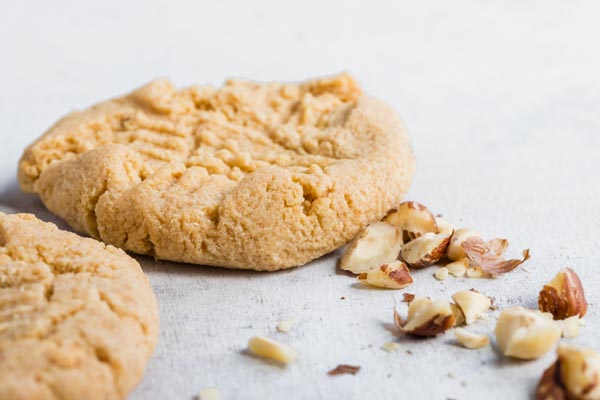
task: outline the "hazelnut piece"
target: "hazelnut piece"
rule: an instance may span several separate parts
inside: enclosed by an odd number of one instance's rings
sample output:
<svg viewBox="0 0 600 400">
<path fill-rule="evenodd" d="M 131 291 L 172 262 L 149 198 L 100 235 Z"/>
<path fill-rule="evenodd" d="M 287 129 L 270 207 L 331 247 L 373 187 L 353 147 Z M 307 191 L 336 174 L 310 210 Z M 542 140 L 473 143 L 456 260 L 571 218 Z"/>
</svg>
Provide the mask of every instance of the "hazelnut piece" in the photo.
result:
<svg viewBox="0 0 600 400">
<path fill-rule="evenodd" d="M 577 315 L 582 318 L 586 313 L 587 309 L 587 303 L 581 282 L 577 274 L 570 268 L 565 268 L 558 272 L 554 278 L 541 289 L 539 296 L 539 307 L 541 311 L 551 313 L 555 319 L 560 320 Z"/>
</svg>

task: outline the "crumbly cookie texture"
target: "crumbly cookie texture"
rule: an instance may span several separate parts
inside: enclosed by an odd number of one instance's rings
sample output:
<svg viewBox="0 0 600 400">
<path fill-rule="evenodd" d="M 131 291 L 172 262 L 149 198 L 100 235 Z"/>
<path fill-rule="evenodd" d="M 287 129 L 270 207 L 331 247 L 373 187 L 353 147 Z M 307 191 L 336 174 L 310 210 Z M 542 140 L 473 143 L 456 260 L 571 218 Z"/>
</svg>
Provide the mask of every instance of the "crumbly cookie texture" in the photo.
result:
<svg viewBox="0 0 600 400">
<path fill-rule="evenodd" d="M 138 263 L 120 249 L 58 229 L 55 225 L 43 222 L 28 214 L 0 214 L 0 400 L 123 399 L 142 377 L 147 362 L 157 341 L 158 327 L 157 303 L 149 284 Z"/>
<path fill-rule="evenodd" d="M 351 240 L 368 224 L 382 218 L 388 210 L 399 202 L 408 189 L 414 170 L 414 158 L 410 141 L 402 122 L 395 112 L 383 102 L 365 95 L 351 75 L 343 74 L 298 84 L 262 84 L 232 80 L 219 89 L 206 86 L 188 88 L 177 91 L 168 80 L 156 80 L 127 95 L 66 116 L 26 149 L 19 164 L 19 181 L 23 190 L 38 193 L 47 208 L 64 219 L 75 229 L 127 250 L 168 260 L 245 269 L 274 270 L 300 265 L 329 252 Z"/>
</svg>

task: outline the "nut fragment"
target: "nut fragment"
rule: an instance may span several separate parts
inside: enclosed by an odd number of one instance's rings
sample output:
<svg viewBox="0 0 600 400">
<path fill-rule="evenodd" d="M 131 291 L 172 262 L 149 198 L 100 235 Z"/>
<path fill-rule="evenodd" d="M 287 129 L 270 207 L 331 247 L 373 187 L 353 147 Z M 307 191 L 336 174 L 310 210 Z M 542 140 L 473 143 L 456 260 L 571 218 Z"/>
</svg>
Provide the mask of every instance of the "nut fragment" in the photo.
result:
<svg viewBox="0 0 600 400">
<path fill-rule="evenodd" d="M 372 269 L 367 272 L 362 273 L 357 277 L 361 282 L 377 287 L 391 289 L 401 289 L 406 287 L 413 283 L 413 279 L 407 266 L 404 262 L 398 261 L 394 261 L 394 262 L 377 267 Z"/>
<path fill-rule="evenodd" d="M 450 235 L 443 233 L 438 234 L 430 233 L 425 233 L 425 234 L 409 242 L 402 247 L 400 254 L 401 254 L 401 258 L 411 266 L 417 268 L 422 268 L 436 263 L 444 254 L 450 239 Z"/>
<path fill-rule="evenodd" d="M 463 314 L 465 318 L 465 322 L 468 326 L 484 315 L 490 308 L 492 304 L 490 298 L 476 291 L 470 290 L 466 290 L 455 293 L 452 298 Z"/>
<path fill-rule="evenodd" d="M 484 347 L 489 345 L 490 341 L 488 336 L 484 334 L 477 334 L 469 331 L 463 328 L 456 328 L 454 331 L 456 337 L 459 343 L 463 346 L 470 349 L 476 349 Z"/>
<path fill-rule="evenodd" d="M 452 236 L 447 249 L 447 256 L 450 260 L 455 261 L 462 259 L 465 255 L 464 251 L 461 245 L 467 239 L 471 237 L 481 237 L 481 235 L 476 231 L 470 228 L 459 228 L 461 229 L 455 230 Z"/>
<path fill-rule="evenodd" d="M 556 322 L 559 326 L 562 332 L 562 337 L 569 338 L 575 337 L 579 335 L 579 328 L 581 324 L 581 321 L 578 316 L 573 316 L 562 320 L 557 320 Z"/>
<path fill-rule="evenodd" d="M 577 315 L 582 317 L 586 314 L 587 308 L 587 303 L 581 282 L 577 274 L 570 268 L 565 268 L 558 272 L 554 278 L 548 283 L 543 288 L 540 292 L 538 301 L 540 310 L 545 312 L 549 312 L 553 315 L 554 319 L 560 320 Z"/>
<path fill-rule="evenodd" d="M 551 315 L 535 310 L 531 310 L 520 307 L 514 307 L 503 310 L 499 315 L 495 330 L 497 344 L 504 355 L 520 359 L 534 359 L 540 357 L 549 351 L 557 343 L 561 336 L 561 330 L 553 320 Z"/>
<path fill-rule="evenodd" d="M 411 293 L 403 293 L 403 302 L 410 303 L 415 297 L 415 295 Z"/>
<path fill-rule="evenodd" d="M 600 399 L 600 354 L 591 349 L 580 346 L 561 344 L 557 351 L 558 357 L 555 363 L 550 366 L 544 373 L 536 389 L 536 400 L 554 400 L 571 399 L 594 400 Z"/>
<path fill-rule="evenodd" d="M 417 202 L 402 202 L 396 210 L 392 210 L 383 220 L 401 229 L 406 236 L 407 239 L 411 240 L 421 236 L 426 233 L 430 232 L 435 233 L 439 232 L 435 217 L 425 206 Z"/>
<path fill-rule="evenodd" d="M 421 297 L 415 299 L 409 304 L 407 320 L 405 325 L 401 328 L 403 332 L 411 335 L 423 337 L 432 337 L 445 332 L 454 325 L 455 318 L 451 308 L 450 303 L 441 300 L 433 301 L 429 298 Z"/>
<path fill-rule="evenodd" d="M 483 276 L 488 277 L 494 277 L 512 270 L 530 258 L 529 249 L 523 250 L 523 260 L 513 259 L 505 261 L 502 257 L 502 253 L 508 244 L 504 242 L 504 239 L 493 239 L 487 243 L 480 238 L 474 237 L 470 237 L 462 242 L 461 246 L 468 261 L 471 268 L 477 268 L 481 270 Z"/>
<path fill-rule="evenodd" d="M 447 267 L 440 267 L 442 268 L 438 268 L 434 275 L 436 279 L 441 281 L 446 279 L 448 276 L 449 271 Z"/>
<path fill-rule="evenodd" d="M 450 236 L 452 235 L 455 229 L 454 225 L 447 221 L 441 218 L 437 217 L 436 218 L 436 223 L 438 227 L 438 233 L 442 233 L 447 234 Z"/>
<path fill-rule="evenodd" d="M 465 325 L 465 318 L 463 313 L 459 307 L 456 304 L 452 303 L 450 305 L 455 318 L 454 326 L 460 326 Z"/>
<path fill-rule="evenodd" d="M 335 368 L 329 371 L 327 375 L 333 375 L 350 374 L 354 375 L 359 372 L 359 371 L 361 367 L 359 366 L 355 366 L 343 364 L 340 364 Z"/>
<path fill-rule="evenodd" d="M 379 222 L 368 226 L 348 247 L 340 263 L 341 269 L 350 271 L 356 274 L 366 272 L 373 268 L 395 261 L 398 257 L 401 248 L 403 243 L 401 231 L 395 227 L 385 222 Z"/>
<path fill-rule="evenodd" d="M 204 388 L 198 393 L 197 398 L 199 400 L 221 400 L 222 398 L 219 391 L 215 388 Z"/>
<path fill-rule="evenodd" d="M 387 342 L 382 345 L 382 349 L 387 352 L 390 353 L 397 351 L 400 347 L 400 346 L 398 343 L 394 342 Z"/>
<path fill-rule="evenodd" d="M 289 346 L 266 337 L 262 336 L 255 336 L 250 339 L 248 343 L 248 347 L 251 352 L 258 356 L 271 359 L 286 364 L 293 362 L 298 357 L 298 352 Z"/>
<path fill-rule="evenodd" d="M 295 317 L 287 320 L 279 322 L 277 326 L 277 330 L 280 332 L 284 333 L 288 333 L 292 328 L 296 321 Z"/>
<path fill-rule="evenodd" d="M 456 277 L 463 277 L 465 274 L 467 270 L 468 265 L 468 261 L 465 257 L 461 259 L 450 263 L 446 265 L 446 267 L 449 271 L 450 274 Z"/>
</svg>

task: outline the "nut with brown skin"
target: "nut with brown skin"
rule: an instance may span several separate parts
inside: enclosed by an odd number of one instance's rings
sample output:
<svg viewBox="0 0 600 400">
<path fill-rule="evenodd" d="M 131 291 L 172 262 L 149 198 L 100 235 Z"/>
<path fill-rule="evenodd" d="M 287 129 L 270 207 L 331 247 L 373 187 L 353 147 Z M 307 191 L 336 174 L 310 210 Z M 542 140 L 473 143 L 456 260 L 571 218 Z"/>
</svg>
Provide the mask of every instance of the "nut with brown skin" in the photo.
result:
<svg viewBox="0 0 600 400">
<path fill-rule="evenodd" d="M 384 219 L 384 221 L 396 226 L 403 231 L 406 239 L 411 240 L 421 236 L 428 232 L 435 233 L 439 232 L 436 220 L 433 214 L 423 205 L 417 202 L 410 201 L 401 203 L 397 209 L 391 211 Z"/>
<path fill-rule="evenodd" d="M 445 233 L 433 234 L 435 233 L 425 233 L 425 234 L 409 242 L 402 247 L 400 254 L 401 258 L 411 266 L 415 268 L 423 268 L 433 264 L 440 260 L 444 255 L 450 239 L 450 235 Z"/>
<path fill-rule="evenodd" d="M 501 256 L 508 246 L 508 242 L 504 239 L 493 239 L 486 243 L 482 238 L 475 237 L 469 237 L 460 244 L 462 248 L 465 256 L 469 262 L 469 269 L 473 269 L 481 271 L 481 276 L 493 278 L 499 275 L 510 271 L 514 269 L 530 258 L 529 249 L 523 251 L 523 259 L 514 259 L 506 260 Z M 466 274 L 469 275 L 469 270 Z"/>
<path fill-rule="evenodd" d="M 544 286 L 540 292 L 538 302 L 540 310 L 551 313 L 556 320 L 560 320 L 577 315 L 582 318 L 586 313 L 587 309 L 587 302 L 585 296 L 583 287 L 577 274 L 570 268 L 565 268 L 557 273 L 555 277 L 548 283 Z"/>
<path fill-rule="evenodd" d="M 340 262 L 340 268 L 351 272 L 357 274 L 369 271 L 371 269 L 397 260 L 401 248 L 403 243 L 401 231 L 394 226 L 385 222 L 379 222 L 370 225 L 348 246 Z"/>
<path fill-rule="evenodd" d="M 423 297 L 415 298 L 409 305 L 408 314 L 406 322 L 402 327 L 402 331 L 413 336 L 426 337 L 433 337 L 443 333 L 454 325 L 455 317 L 451 308 L 450 303 L 441 300 L 433 301 L 428 298 Z"/>
<path fill-rule="evenodd" d="M 550 366 L 544 373 L 537 387 L 535 395 L 536 400 L 569 400 L 573 399 L 590 400 L 596 400 L 600 399 L 600 354 L 591 349 L 580 346 L 561 344 L 557 351 L 558 357 L 555 363 Z"/>
<path fill-rule="evenodd" d="M 370 270 L 359 275 L 358 279 L 362 282 L 371 286 L 389 289 L 401 289 L 406 287 L 413 283 L 413 279 L 407 266 L 404 262 L 398 261 L 394 261 L 394 262 L 377 267 Z"/>
<path fill-rule="evenodd" d="M 456 230 L 455 230 L 452 236 L 447 249 L 447 256 L 450 260 L 455 261 L 462 259 L 465 255 L 464 251 L 461 245 L 467 239 L 471 237 L 481 237 L 481 235 L 476 231 L 470 228 L 461 228 Z"/>
<path fill-rule="evenodd" d="M 514 307 L 503 310 L 500 314 L 498 318 L 495 330 L 496 340 L 498 346 L 504 355 L 525 360 L 539 358 L 555 346 L 561 336 L 561 329 L 552 318 L 550 314 L 541 312 L 536 310 L 531 310 L 520 307 Z"/>
</svg>

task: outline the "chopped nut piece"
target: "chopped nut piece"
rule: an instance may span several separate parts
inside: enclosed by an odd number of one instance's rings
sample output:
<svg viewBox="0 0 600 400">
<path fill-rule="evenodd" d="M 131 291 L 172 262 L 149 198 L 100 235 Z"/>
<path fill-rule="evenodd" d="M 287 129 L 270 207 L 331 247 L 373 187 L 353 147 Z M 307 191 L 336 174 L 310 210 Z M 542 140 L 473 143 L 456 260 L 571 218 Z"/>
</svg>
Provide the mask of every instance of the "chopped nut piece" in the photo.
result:
<svg viewBox="0 0 600 400">
<path fill-rule="evenodd" d="M 403 302 L 410 303 L 415 297 L 415 295 L 411 293 L 403 293 Z"/>
<path fill-rule="evenodd" d="M 281 321 L 277 326 L 277 330 L 280 332 L 284 333 L 288 333 L 292 328 L 296 321 L 296 320 L 297 319 L 294 318 L 283 321 Z"/>
<path fill-rule="evenodd" d="M 201 390 L 200 391 L 197 397 L 198 400 L 221 400 L 221 396 L 219 391 L 215 388 L 205 388 Z"/>
<path fill-rule="evenodd" d="M 520 359 L 532 359 L 539 358 L 555 346 L 561 336 L 561 331 L 557 324 L 553 321 L 551 314 L 545 313 L 535 310 L 531 310 L 520 307 L 513 307 L 502 311 L 499 316 L 495 330 L 497 344 L 504 355 Z"/>
<path fill-rule="evenodd" d="M 441 281 L 446 279 L 448 276 L 449 271 L 447 267 L 440 267 L 442 268 L 438 268 L 434 275 L 436 279 Z"/>
<path fill-rule="evenodd" d="M 455 318 L 451 308 L 450 303 L 441 300 L 433 301 L 424 297 L 419 298 L 415 298 L 409 305 L 407 321 L 401 331 L 411 335 L 423 337 L 432 337 L 444 332 L 453 326 Z"/>
<path fill-rule="evenodd" d="M 406 325 L 406 321 L 400 315 L 397 311 L 396 308 L 394 308 L 393 313 L 394 323 L 396 326 L 397 327 L 401 329 Z"/>
<path fill-rule="evenodd" d="M 348 247 L 340 263 L 341 269 L 350 271 L 357 274 L 369 271 L 371 269 L 397 260 L 401 248 L 403 243 L 401 231 L 395 227 L 385 222 L 379 222 L 368 226 Z"/>
<path fill-rule="evenodd" d="M 413 279 L 407 266 L 404 262 L 399 261 L 395 261 L 377 268 L 378 267 L 372 269 L 367 272 L 362 273 L 357 277 L 361 282 L 377 287 L 391 289 L 401 289 L 406 287 L 413 283 Z"/>
<path fill-rule="evenodd" d="M 426 233 L 430 232 L 435 233 L 439 232 L 435 217 L 433 215 L 424 205 L 416 202 L 405 202 L 400 204 L 396 210 L 392 210 L 383 220 L 400 228 L 405 235 L 407 239 L 411 240 L 421 236 Z"/>
<path fill-rule="evenodd" d="M 485 277 L 494 277 L 512 270 L 530 258 L 529 249 L 523 250 L 523 260 L 512 259 L 510 260 L 504 260 L 498 251 L 502 250 L 501 245 L 495 244 L 489 244 L 502 239 L 494 239 L 487 244 L 483 239 L 475 237 L 471 237 L 463 241 L 461 245 L 468 260 L 471 268 L 479 268 Z"/>
<path fill-rule="evenodd" d="M 568 338 L 575 337 L 579 335 L 580 320 L 578 316 L 574 316 L 561 320 L 557 320 L 556 322 L 561 329 L 563 337 Z"/>
<path fill-rule="evenodd" d="M 482 270 L 479 268 L 473 268 L 469 267 L 466 271 L 466 276 L 469 278 L 481 278 L 483 275 Z"/>
<path fill-rule="evenodd" d="M 298 352 L 289 346 L 266 337 L 260 336 L 255 336 L 249 340 L 248 347 L 252 353 L 258 356 L 271 359 L 286 364 L 293 362 L 298 357 Z"/>
<path fill-rule="evenodd" d="M 478 319 L 482 317 L 484 313 L 490 309 L 491 305 L 491 299 L 488 297 L 478 292 L 471 290 L 467 290 L 463 291 L 460 291 L 454 294 L 452 298 L 464 315 L 466 325 L 470 325 Z"/>
<path fill-rule="evenodd" d="M 468 331 L 463 328 L 456 328 L 454 331 L 456 337 L 460 344 L 467 348 L 472 349 L 476 349 L 484 347 L 489 345 L 490 341 L 488 336 L 483 334 L 478 334 Z"/>
<path fill-rule="evenodd" d="M 400 254 L 402 259 L 414 268 L 422 268 L 434 264 L 443 256 L 450 239 L 450 235 L 442 233 L 438 234 L 430 233 L 425 233 L 425 234 L 411 241 L 402 247 Z"/>
<path fill-rule="evenodd" d="M 463 277 L 467 271 L 468 261 L 465 257 L 461 259 L 450 263 L 446 265 L 446 267 L 449 271 L 450 274 L 456 277 Z"/>
<path fill-rule="evenodd" d="M 351 374 L 354 375 L 359 372 L 359 371 L 361 367 L 359 366 L 355 366 L 343 364 L 340 364 L 335 368 L 329 371 L 328 374 L 329 375 Z"/>
<path fill-rule="evenodd" d="M 558 357 L 555 363 L 550 366 L 544 373 L 536 389 L 536 400 L 556 400 L 571 399 L 594 400 L 600 399 L 600 354 L 591 349 L 580 346 L 560 344 L 557 351 Z"/>
<path fill-rule="evenodd" d="M 465 324 L 465 318 L 463 313 L 459 307 L 455 304 L 454 303 L 450 303 L 451 308 L 455 318 L 454 326 L 461 326 Z"/>
<path fill-rule="evenodd" d="M 554 319 L 560 320 L 577 315 L 582 317 L 586 314 L 587 308 L 587 303 L 581 282 L 577 274 L 570 268 L 565 268 L 557 273 L 557 275 L 548 283 L 543 288 L 540 292 L 538 301 L 540 310 L 545 312 L 549 312 L 553 315 Z"/>
<path fill-rule="evenodd" d="M 436 222 L 438 227 L 438 233 L 442 233 L 446 234 L 450 236 L 452 235 L 455 229 L 454 225 L 453 225 L 449 222 L 441 218 L 436 218 Z"/>
<path fill-rule="evenodd" d="M 394 342 L 387 342 L 382 345 L 382 349 L 387 352 L 390 353 L 394 352 L 398 350 L 400 346 L 398 343 Z"/>
<path fill-rule="evenodd" d="M 447 250 L 447 256 L 450 260 L 455 261 L 462 259 L 465 255 L 464 251 L 461 245 L 467 239 L 471 237 L 481 237 L 481 235 L 476 231 L 470 228 L 460 228 L 454 232 L 449 243 Z"/>
</svg>

